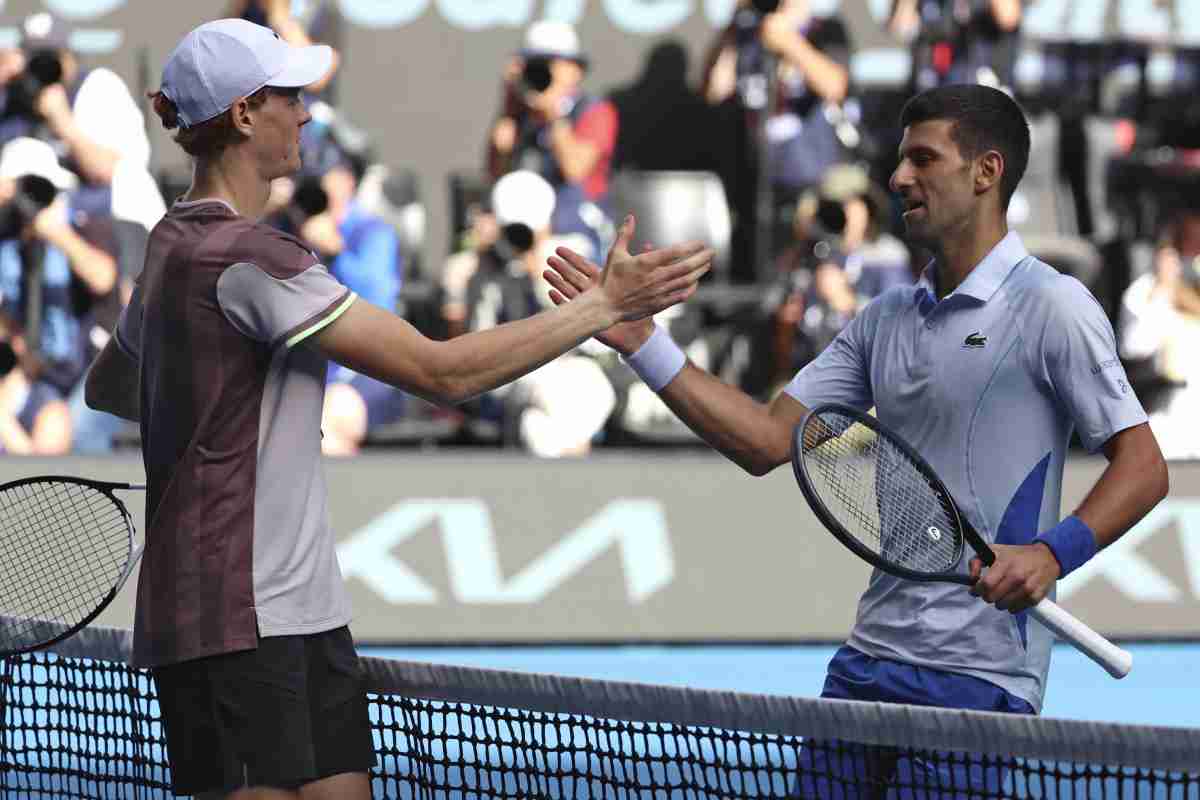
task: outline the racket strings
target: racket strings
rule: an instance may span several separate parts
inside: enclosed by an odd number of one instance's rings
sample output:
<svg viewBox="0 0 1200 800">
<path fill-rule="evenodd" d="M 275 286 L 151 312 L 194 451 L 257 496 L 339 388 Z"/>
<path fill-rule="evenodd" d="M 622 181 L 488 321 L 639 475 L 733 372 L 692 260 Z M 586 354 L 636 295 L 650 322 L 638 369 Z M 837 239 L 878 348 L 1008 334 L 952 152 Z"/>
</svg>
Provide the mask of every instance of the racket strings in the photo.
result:
<svg viewBox="0 0 1200 800">
<path fill-rule="evenodd" d="M 127 515 L 114 499 L 91 486 L 63 481 L 32 481 L 0 491 L 0 518 L 4 524 L 0 536 L 0 559 L 6 565 L 0 576 L 0 614 L 5 617 L 1 634 L 6 649 L 17 649 L 47 640 L 47 627 L 73 627 L 91 613 L 117 582 L 131 555 L 131 534 Z"/>
<path fill-rule="evenodd" d="M 955 516 L 906 452 L 868 426 L 852 418 L 831 411 L 811 418 L 803 435 L 803 457 L 811 484 L 841 527 L 862 545 L 884 559 L 915 572 L 934 573 L 947 571 L 957 563 L 962 549 L 962 537 Z"/>
</svg>

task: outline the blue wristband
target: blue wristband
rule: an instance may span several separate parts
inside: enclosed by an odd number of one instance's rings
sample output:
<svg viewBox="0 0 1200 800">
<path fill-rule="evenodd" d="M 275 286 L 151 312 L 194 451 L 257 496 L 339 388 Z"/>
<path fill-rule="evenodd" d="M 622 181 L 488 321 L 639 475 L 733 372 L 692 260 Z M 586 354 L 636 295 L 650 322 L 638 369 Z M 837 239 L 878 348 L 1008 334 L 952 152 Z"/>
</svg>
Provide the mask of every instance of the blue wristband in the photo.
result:
<svg viewBox="0 0 1200 800">
<path fill-rule="evenodd" d="M 1063 578 L 1092 558 L 1097 550 L 1094 533 L 1079 517 L 1073 515 L 1064 519 L 1054 527 L 1035 537 L 1034 542 L 1042 542 L 1049 548 L 1059 563 L 1061 572 L 1060 578 Z"/>
<path fill-rule="evenodd" d="M 653 391 L 658 392 L 668 384 L 686 365 L 686 355 L 671 338 L 666 330 L 656 325 L 654 333 L 639 349 L 624 360 L 634 371 Z"/>
</svg>

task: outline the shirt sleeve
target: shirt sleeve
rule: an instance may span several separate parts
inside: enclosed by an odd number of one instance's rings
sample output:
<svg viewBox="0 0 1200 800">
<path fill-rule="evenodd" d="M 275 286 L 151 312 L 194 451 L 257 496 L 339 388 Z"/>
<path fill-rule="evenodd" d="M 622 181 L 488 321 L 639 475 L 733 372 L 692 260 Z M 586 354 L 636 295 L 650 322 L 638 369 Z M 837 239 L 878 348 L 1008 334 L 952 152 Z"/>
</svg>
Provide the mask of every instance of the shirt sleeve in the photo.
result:
<svg viewBox="0 0 1200 800">
<path fill-rule="evenodd" d="M 126 355 L 135 360 L 140 360 L 142 319 L 143 318 L 142 289 L 140 280 L 135 286 L 129 302 L 121 312 L 116 328 L 116 344 Z"/>
<path fill-rule="evenodd" d="M 150 147 L 143 116 L 123 80 L 114 71 L 104 68 L 97 68 L 88 73 L 73 104 L 73 113 L 79 125 L 93 141 L 119 153 L 121 158 L 145 167 L 150 163 Z"/>
<path fill-rule="evenodd" d="M 1091 452 L 1096 452 L 1116 433 L 1147 421 L 1146 413 L 1129 383 L 1123 366 L 1118 356 L 1115 334 L 1105 313 L 1092 294 L 1076 279 L 1062 275 L 1053 282 L 1047 302 L 1046 326 L 1041 337 L 1044 369 L 1056 396 L 1074 422 L 1084 446 Z"/>
<path fill-rule="evenodd" d="M 874 405 L 869 369 L 870 331 L 876 304 L 872 304 L 857 315 L 817 357 L 802 369 L 785 388 L 786 393 L 808 408 L 827 402 L 838 402 L 865 411 Z"/>
<path fill-rule="evenodd" d="M 596 103 L 582 113 L 573 131 L 578 137 L 590 143 L 597 148 L 600 154 L 605 157 L 611 156 L 615 149 L 618 127 L 618 116 L 615 106 L 608 100 Z"/>
<path fill-rule="evenodd" d="M 228 267 L 217 280 L 217 297 L 222 311 L 231 324 L 246 336 L 274 347 L 293 347 L 337 319 L 353 302 L 356 296 L 333 277 L 322 264 L 313 264 L 291 275 L 280 277 L 270 274 L 257 264 L 241 262 Z"/>
<path fill-rule="evenodd" d="M 1168 294 L 1164 292 L 1155 295 L 1154 290 L 1154 275 L 1145 275 L 1135 281 L 1123 294 L 1120 323 L 1120 349 L 1122 356 L 1132 359 L 1148 358 L 1157 354 L 1167 337 L 1167 321 L 1171 319 L 1175 312 Z"/>
</svg>

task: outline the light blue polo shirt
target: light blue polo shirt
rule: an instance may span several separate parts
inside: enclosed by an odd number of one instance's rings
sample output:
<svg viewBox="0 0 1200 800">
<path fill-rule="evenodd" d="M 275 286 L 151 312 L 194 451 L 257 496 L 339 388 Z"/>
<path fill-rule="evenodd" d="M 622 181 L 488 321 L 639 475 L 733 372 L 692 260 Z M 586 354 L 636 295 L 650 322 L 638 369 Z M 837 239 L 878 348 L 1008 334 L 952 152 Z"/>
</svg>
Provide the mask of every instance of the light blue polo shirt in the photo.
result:
<svg viewBox="0 0 1200 800">
<path fill-rule="evenodd" d="M 879 420 L 914 446 L 944 481 L 967 518 L 988 542 L 1025 543 L 1060 520 L 1062 473 L 1073 429 L 1090 451 L 1097 451 L 1112 435 L 1148 419 L 1119 362 L 1113 329 L 1097 301 L 1081 283 L 1029 255 L 1016 233 L 1007 234 L 952 293 L 938 302 L 932 289 L 936 277 L 932 263 L 915 286 L 895 287 L 867 306 L 816 359 L 797 374 L 785 391 L 807 407 L 835 400 L 864 410 L 875 407 Z M 875 570 L 861 599 L 849 645 L 869 655 L 975 676 L 998 685 L 1041 710 L 1053 636 L 1024 613 L 1013 615 L 974 597 L 961 584 L 909 582 Z M 968 546 L 957 570 L 967 573 L 971 552 Z"/>
</svg>

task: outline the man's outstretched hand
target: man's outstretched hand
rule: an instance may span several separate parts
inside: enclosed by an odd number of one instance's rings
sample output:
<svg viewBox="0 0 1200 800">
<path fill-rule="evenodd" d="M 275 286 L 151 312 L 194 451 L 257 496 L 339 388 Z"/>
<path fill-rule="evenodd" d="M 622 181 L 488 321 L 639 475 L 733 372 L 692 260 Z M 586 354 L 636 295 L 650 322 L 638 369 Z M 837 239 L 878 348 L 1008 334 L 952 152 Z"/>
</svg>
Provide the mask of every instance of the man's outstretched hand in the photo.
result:
<svg viewBox="0 0 1200 800">
<path fill-rule="evenodd" d="M 628 251 L 635 228 L 635 220 L 631 214 L 623 221 L 604 270 L 569 248 L 559 246 L 547 262 L 551 268 L 542 274 L 552 287 L 550 297 L 557 306 L 567 303 L 587 291 L 601 291 L 620 312 L 620 321 L 596 336 L 599 341 L 625 355 L 635 352 L 654 333 L 652 315 L 689 298 L 695 292 L 700 278 L 711 269 L 714 252 L 697 241 L 664 248 L 650 249 L 635 256 Z"/>
</svg>

